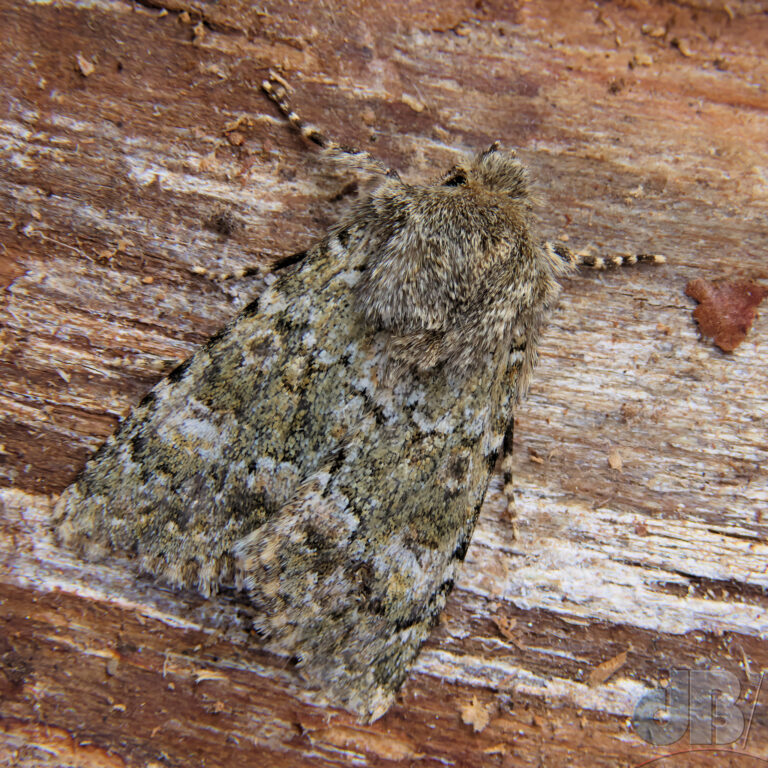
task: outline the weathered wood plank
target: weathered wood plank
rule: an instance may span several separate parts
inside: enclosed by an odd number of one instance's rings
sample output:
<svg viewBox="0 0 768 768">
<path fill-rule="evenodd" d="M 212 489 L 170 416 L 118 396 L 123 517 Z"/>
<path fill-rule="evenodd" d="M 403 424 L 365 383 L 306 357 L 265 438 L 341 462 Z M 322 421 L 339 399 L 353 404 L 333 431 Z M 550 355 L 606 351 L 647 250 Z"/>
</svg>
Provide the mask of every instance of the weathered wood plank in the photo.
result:
<svg viewBox="0 0 768 768">
<path fill-rule="evenodd" d="M 763 2 L 530 2 L 370 3 L 151 3 L 61 1 L 52 4 L 2 2 L 0 81 L 6 109 L 0 114 L 1 334 L 0 365 L 0 606 L 0 750 L 10 765 L 330 765 L 408 763 L 468 765 L 634 765 L 672 750 L 643 743 L 629 724 L 634 705 L 673 668 L 726 669 L 739 680 L 746 720 L 767 660 L 768 531 L 766 319 L 758 319 L 745 343 L 729 356 L 699 339 L 683 289 L 692 276 L 765 279 L 768 236 L 768 4 Z M 515 433 L 518 539 L 502 515 L 497 483 L 483 511 L 460 584 L 394 710 L 370 727 L 307 700 L 292 671 L 259 650 L 248 633 L 247 610 L 227 595 L 208 602 L 135 579 L 121 562 L 85 567 L 46 538 L 49 495 L 60 491 L 141 394 L 260 290 L 263 276 L 223 281 L 214 276 L 305 248 L 345 209 L 348 178 L 335 174 L 290 134 L 257 87 L 270 66 L 283 68 L 306 115 L 348 144 L 366 144 L 411 179 L 423 179 L 495 139 L 516 146 L 535 177 L 543 234 L 573 246 L 667 253 L 667 267 L 570 279 L 547 334 L 529 399 L 518 411 Z M 764 756 L 768 742 L 763 689 L 749 731 L 732 747 Z M 590 672 L 627 649 L 627 661 L 606 683 L 590 684 Z M 460 714 L 474 696 L 491 719 L 476 733 Z M 722 753 L 678 757 L 676 765 L 721 765 Z M 493 619 L 517 620 L 507 637 Z M 621 472 L 607 464 L 612 450 L 622 457 Z M 86 78 L 78 54 L 95 67 Z"/>
</svg>

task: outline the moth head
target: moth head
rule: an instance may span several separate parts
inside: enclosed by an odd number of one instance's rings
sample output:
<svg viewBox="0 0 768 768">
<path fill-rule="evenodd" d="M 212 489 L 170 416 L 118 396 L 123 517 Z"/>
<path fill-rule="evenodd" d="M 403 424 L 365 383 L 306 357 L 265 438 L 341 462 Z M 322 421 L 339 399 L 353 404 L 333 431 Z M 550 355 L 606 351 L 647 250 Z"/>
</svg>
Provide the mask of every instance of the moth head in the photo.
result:
<svg viewBox="0 0 768 768">
<path fill-rule="evenodd" d="M 529 185 L 527 173 L 513 151 L 506 151 L 500 148 L 499 142 L 495 142 L 489 148 L 475 157 L 472 161 L 454 166 L 441 179 L 441 185 L 451 187 L 473 187 L 482 189 L 493 194 L 504 195 L 513 198 L 527 198 Z"/>
</svg>

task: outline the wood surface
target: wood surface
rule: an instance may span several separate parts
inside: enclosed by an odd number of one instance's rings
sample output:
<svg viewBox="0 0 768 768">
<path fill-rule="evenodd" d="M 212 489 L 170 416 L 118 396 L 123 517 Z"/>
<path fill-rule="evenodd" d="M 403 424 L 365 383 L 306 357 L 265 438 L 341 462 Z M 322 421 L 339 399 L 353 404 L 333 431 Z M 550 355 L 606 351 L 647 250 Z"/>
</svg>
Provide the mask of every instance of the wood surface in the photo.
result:
<svg viewBox="0 0 768 768">
<path fill-rule="evenodd" d="M 768 280 L 768 3 L 709 0 L 595 2 L 450 0 L 439 2 L 249 2 L 2 0 L 0 34 L 0 763 L 4 766 L 453 766 L 640 766 L 754 766 L 768 764 L 768 645 L 768 480 L 768 319 L 758 318 L 744 343 L 729 355 L 699 337 L 684 290 L 690 278 Z M 301 112 L 343 143 L 368 147 L 410 180 L 422 181 L 496 139 L 517 148 L 535 180 L 542 234 L 579 250 L 665 253 L 668 265 L 570 278 L 546 334 L 529 398 L 517 411 L 515 430 L 517 533 L 504 515 L 497 477 L 489 494 L 460 581 L 393 710 L 366 726 L 302 691 L 295 671 L 262 651 L 249 632 L 247 608 L 230 594 L 207 601 L 136 578 L 124 562 L 86 565 L 52 543 L 46 529 L 51 502 L 142 394 L 259 292 L 272 261 L 309 246 L 344 212 L 354 190 L 353 179 L 329 167 L 287 127 L 258 86 L 271 67 L 288 79 Z M 706 670 L 721 666 L 740 681 L 745 727 L 737 742 L 652 746 L 631 727 L 634 706 L 675 668 Z M 252 264 L 263 268 L 243 279 L 220 277 Z"/>
</svg>

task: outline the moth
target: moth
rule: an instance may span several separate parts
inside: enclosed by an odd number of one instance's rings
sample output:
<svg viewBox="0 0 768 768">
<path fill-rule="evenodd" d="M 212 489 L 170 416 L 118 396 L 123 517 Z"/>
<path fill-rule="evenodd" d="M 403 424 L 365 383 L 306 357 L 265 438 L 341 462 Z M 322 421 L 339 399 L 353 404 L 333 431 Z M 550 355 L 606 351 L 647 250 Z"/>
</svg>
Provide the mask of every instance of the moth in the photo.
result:
<svg viewBox="0 0 768 768">
<path fill-rule="evenodd" d="M 514 405 L 524 393 L 535 362 L 542 322 L 558 296 L 558 278 L 581 263 L 599 267 L 662 259 L 658 256 L 583 258 L 541 241 L 535 231 L 528 175 L 514 154 L 495 144 L 424 185 L 409 185 L 367 153 L 340 147 L 292 112 L 281 79 L 264 82 L 264 88 L 293 125 L 331 157 L 356 168 L 367 178 L 368 189 L 347 216 L 307 253 L 291 258 L 261 295 L 145 396 L 61 496 L 53 512 L 57 539 L 91 561 L 117 554 L 134 558 L 138 569 L 174 586 L 211 594 L 224 585 L 241 590 L 257 611 L 255 627 L 268 650 L 294 660 L 308 684 L 332 702 L 373 721 L 388 709 L 452 587 L 499 456 L 511 449 Z"/>
</svg>

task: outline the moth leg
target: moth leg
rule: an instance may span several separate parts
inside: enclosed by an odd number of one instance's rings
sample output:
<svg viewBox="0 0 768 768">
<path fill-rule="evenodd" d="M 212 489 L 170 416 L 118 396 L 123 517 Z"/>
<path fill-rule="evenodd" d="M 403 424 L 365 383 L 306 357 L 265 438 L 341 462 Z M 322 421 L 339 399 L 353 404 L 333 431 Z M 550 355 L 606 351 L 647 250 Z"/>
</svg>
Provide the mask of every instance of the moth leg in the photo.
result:
<svg viewBox="0 0 768 768">
<path fill-rule="evenodd" d="M 238 268 L 231 272 L 227 272 L 215 273 L 207 268 L 200 266 L 195 266 L 191 271 L 196 275 L 205 276 L 214 281 L 223 281 L 233 279 L 240 279 L 251 276 L 260 274 L 264 271 L 264 267 L 254 266 L 249 266 Z"/>
<path fill-rule="evenodd" d="M 567 264 L 573 268 L 584 267 L 599 270 L 635 265 L 641 263 L 663 264 L 666 260 L 663 255 L 655 254 L 618 254 L 607 256 L 593 255 L 583 251 L 576 253 L 559 244 L 545 243 L 545 247 L 549 252 L 554 254 Z"/>
<path fill-rule="evenodd" d="M 264 274 L 270 272 L 274 273 L 287 267 L 302 262 L 307 255 L 307 251 L 303 251 L 298 253 L 279 258 L 270 264 L 258 265 L 251 265 L 238 268 L 230 272 L 224 272 L 216 273 L 206 267 L 196 266 L 191 270 L 194 275 L 205 276 L 213 282 L 222 282 L 230 280 L 238 280 L 257 275 Z"/>
<path fill-rule="evenodd" d="M 286 81 L 274 72 L 270 71 L 270 78 L 262 82 L 262 88 L 296 130 L 306 139 L 312 142 L 321 148 L 325 155 L 338 162 L 375 175 L 384 175 L 397 178 L 396 171 L 389 169 L 379 160 L 366 151 L 341 145 L 325 136 L 317 127 L 304 121 L 291 106 L 288 94 L 288 85 Z"/>
</svg>

